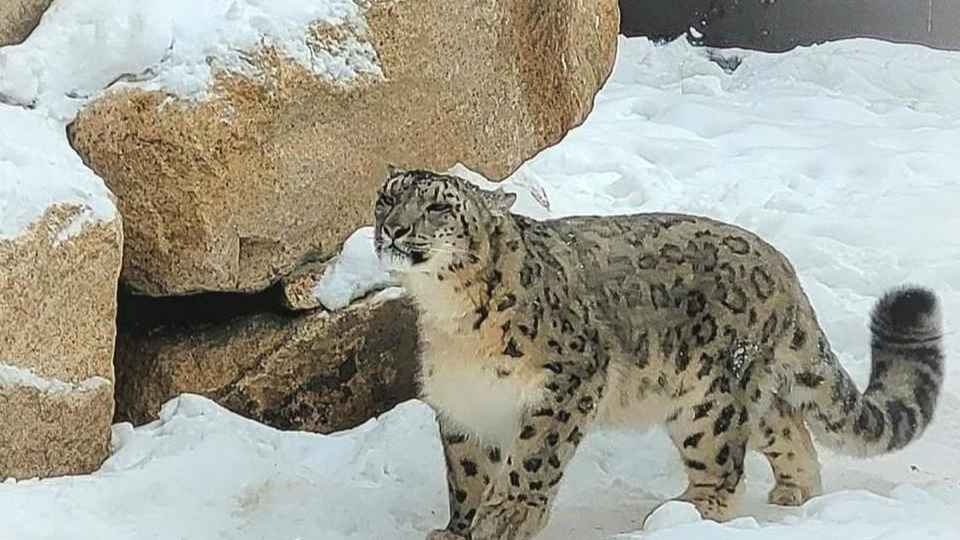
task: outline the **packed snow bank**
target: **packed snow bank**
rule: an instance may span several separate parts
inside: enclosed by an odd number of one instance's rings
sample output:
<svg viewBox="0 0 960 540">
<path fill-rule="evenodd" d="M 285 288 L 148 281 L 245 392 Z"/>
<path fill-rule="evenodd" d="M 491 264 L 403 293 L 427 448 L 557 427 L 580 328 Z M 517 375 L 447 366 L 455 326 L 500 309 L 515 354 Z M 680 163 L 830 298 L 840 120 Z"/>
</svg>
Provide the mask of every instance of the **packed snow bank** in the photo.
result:
<svg viewBox="0 0 960 540">
<path fill-rule="evenodd" d="M 389 275 L 381 266 L 374 250 L 373 227 L 364 227 L 354 232 L 343 244 L 340 254 L 328 265 L 320 279 L 314 285 L 312 293 L 327 310 L 337 310 L 346 307 L 350 302 L 363 296 L 372 291 L 385 288 L 393 283 Z"/>
<path fill-rule="evenodd" d="M 616 69 L 586 123 L 500 185 L 519 194 L 516 210 L 539 218 L 572 214 L 683 210 L 731 221 L 755 230 L 790 256 L 840 357 L 859 381 L 865 381 L 869 369 L 867 314 L 874 299 L 887 287 L 914 281 L 938 290 L 949 330 L 960 317 L 960 169 L 960 87 L 960 54 L 858 39 L 776 55 L 743 52 L 740 67 L 728 75 L 702 51 L 680 42 L 657 48 L 644 40 L 623 40 Z M 278 432 L 233 416 L 206 400 L 186 395 L 168 404 L 159 422 L 135 430 L 123 424 L 115 428 L 116 452 L 100 472 L 90 476 L 0 485 L 0 539 L 198 539 L 422 540 L 428 530 L 446 522 L 446 502 L 441 451 L 431 410 L 419 402 L 409 402 L 355 430 L 330 436 Z M 588 438 L 567 474 L 549 527 L 537 540 L 602 540 L 621 534 L 620 539 L 684 540 L 706 538 L 741 540 L 956 539 L 960 532 L 960 346 L 953 331 L 947 332 L 947 383 L 935 421 L 921 440 L 898 454 L 864 462 L 823 454 L 825 495 L 796 510 L 764 503 L 772 481 L 767 463 L 756 454 L 747 459 L 747 489 L 736 520 L 723 525 L 702 521 L 675 504 L 653 515 L 649 532 L 637 533 L 654 507 L 683 490 L 685 479 L 675 451 L 661 430 L 645 434 L 600 434 Z"/>
<path fill-rule="evenodd" d="M 23 540 L 46 538 L 78 540 L 244 539 L 365 540 L 377 539 L 422 540 L 429 529 L 444 523 L 446 500 L 441 448 L 432 411 L 422 403 L 411 401 L 353 430 L 330 436 L 277 431 L 228 412 L 202 397 L 184 395 L 166 404 L 156 422 L 135 430 L 123 423 L 114 427 L 114 454 L 97 473 L 84 477 L 8 482 L 0 486 L 0 538 Z M 752 493 L 749 510 L 760 517 L 744 517 L 722 525 L 701 521 L 680 504 L 658 509 L 644 538 L 685 540 L 695 538 L 806 540 L 812 533 L 825 540 L 857 538 L 922 539 L 954 539 L 960 523 L 956 493 L 944 488 L 903 485 L 876 494 L 861 490 L 833 492 L 799 509 L 765 508 L 755 502 L 763 493 Z M 681 470 L 663 438 L 600 435 L 586 443 L 573 465 L 551 523 L 542 538 L 557 540 L 602 539 L 612 532 L 639 527 L 644 515 L 681 485 Z M 751 463 L 752 478 L 763 477 L 757 463 Z M 642 538 L 639 533 L 618 538 Z"/>
<path fill-rule="evenodd" d="M 422 457 L 440 452 L 427 409 L 418 403 L 403 404 L 390 415 L 399 421 L 373 421 L 346 434 L 331 436 L 280 432 L 227 412 L 204 398 L 185 395 L 166 404 L 158 421 L 135 430 L 125 423 L 114 427 L 115 453 L 97 473 L 84 477 L 0 484 L 0 538 L 14 540 L 45 538 L 62 540 L 237 539 L 306 539 L 387 538 L 375 532 L 397 530 L 402 538 L 431 523 L 441 495 L 430 493 L 442 482 L 442 470 L 420 470 Z M 404 521 L 413 518 L 416 522 L 399 524 L 396 516 L 380 509 L 412 496 Z M 411 472 L 421 479 L 419 488 L 409 486 Z M 413 509 L 415 499 L 433 501 Z"/>
<path fill-rule="evenodd" d="M 68 144 L 61 124 L 36 112 L 16 107 L 0 105 L 0 240 L 11 240 L 20 236 L 52 206 L 67 205 L 77 208 L 78 212 L 64 228 L 50 232 L 52 243 L 61 243 L 79 232 L 85 223 L 114 220 L 117 215 L 112 196 L 100 178 L 87 168 Z"/>
<path fill-rule="evenodd" d="M 374 48 L 355 36 L 367 28 L 359 6 L 352 0 L 309 0 L 287 1 L 265 0 L 125 0 L 55 0 L 25 44 L 0 49 L 0 93 L 7 101 L 49 109 L 57 117 L 68 120 L 84 102 L 115 83 L 117 88 L 131 84 L 147 89 L 162 90 L 181 97 L 200 98 L 207 95 L 214 75 L 219 70 L 253 76 L 260 75 L 252 58 L 257 49 L 272 48 L 320 76 L 334 81 L 349 82 L 361 75 L 382 75 Z M 336 51 L 309 43 L 310 26 L 316 23 L 349 26 L 355 37 L 347 37 Z"/>
</svg>

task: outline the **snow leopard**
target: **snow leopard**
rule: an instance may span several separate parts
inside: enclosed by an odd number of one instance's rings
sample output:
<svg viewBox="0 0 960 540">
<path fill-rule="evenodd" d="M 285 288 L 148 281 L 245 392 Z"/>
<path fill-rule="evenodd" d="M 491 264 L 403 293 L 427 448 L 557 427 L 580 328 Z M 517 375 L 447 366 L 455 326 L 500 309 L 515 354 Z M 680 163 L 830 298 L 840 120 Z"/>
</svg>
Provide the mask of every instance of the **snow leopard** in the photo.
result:
<svg viewBox="0 0 960 540">
<path fill-rule="evenodd" d="M 901 286 L 882 293 L 870 316 L 871 374 L 862 392 L 839 361 L 789 260 L 775 248 L 746 229 L 703 217 L 673 213 L 569 217 L 540 221 L 509 212 L 516 195 L 481 189 L 459 177 L 425 170 L 392 169 L 375 204 L 375 248 L 379 259 L 419 306 L 420 397 L 435 410 L 445 459 L 450 521 L 427 536 L 431 540 L 526 540 L 543 529 L 571 458 L 588 434 L 607 429 L 642 429 L 662 424 L 678 451 L 689 481 L 679 500 L 692 503 L 705 519 L 728 520 L 740 494 L 747 449 L 761 452 L 769 462 L 776 480 L 768 501 L 781 505 L 800 505 L 822 491 L 815 441 L 840 453 L 865 458 L 899 450 L 919 437 L 933 417 L 943 378 L 942 322 L 936 294 L 917 285 Z"/>
</svg>

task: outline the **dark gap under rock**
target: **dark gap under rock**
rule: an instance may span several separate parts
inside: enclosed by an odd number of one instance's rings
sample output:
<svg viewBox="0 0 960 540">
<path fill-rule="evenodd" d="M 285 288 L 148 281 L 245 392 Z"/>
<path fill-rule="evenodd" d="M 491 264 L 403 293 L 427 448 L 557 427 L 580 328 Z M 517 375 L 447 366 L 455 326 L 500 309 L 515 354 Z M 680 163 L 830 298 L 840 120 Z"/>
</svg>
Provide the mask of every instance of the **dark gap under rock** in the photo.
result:
<svg viewBox="0 0 960 540">
<path fill-rule="evenodd" d="M 409 298 L 381 301 L 366 299 L 332 313 L 321 309 L 290 311 L 283 305 L 283 287 L 279 284 L 258 293 L 203 293 L 189 296 L 153 297 L 134 294 L 122 285 L 118 297 L 118 332 L 115 356 L 115 421 L 141 424 L 154 420 L 163 404 L 183 393 L 202 395 L 239 414 L 280 429 L 331 432 L 353 427 L 415 396 L 418 349 L 416 310 Z"/>
<path fill-rule="evenodd" d="M 296 316 L 282 305 L 282 288 L 277 284 L 257 293 L 210 292 L 190 295 L 158 297 L 135 294 L 126 285 L 121 284 L 118 291 L 117 332 L 128 333 L 141 333 L 162 327 L 186 329 L 196 326 L 208 326 L 227 322 L 237 318 L 260 313 L 267 313 L 290 317 Z"/>
</svg>

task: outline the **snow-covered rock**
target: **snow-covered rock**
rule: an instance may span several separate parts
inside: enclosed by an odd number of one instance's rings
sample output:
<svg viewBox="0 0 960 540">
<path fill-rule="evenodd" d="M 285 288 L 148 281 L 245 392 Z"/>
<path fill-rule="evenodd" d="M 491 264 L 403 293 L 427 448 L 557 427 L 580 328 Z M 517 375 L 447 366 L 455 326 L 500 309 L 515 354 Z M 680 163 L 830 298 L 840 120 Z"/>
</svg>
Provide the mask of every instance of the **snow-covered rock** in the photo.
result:
<svg viewBox="0 0 960 540">
<path fill-rule="evenodd" d="M 36 112 L 0 104 L 0 476 L 24 477 L 82 473 L 96 469 L 107 456 L 113 408 L 113 359 L 117 282 L 121 260 L 121 224 L 111 196 L 100 179 L 88 170 L 66 142 L 63 125 Z"/>
<path fill-rule="evenodd" d="M 614 59 L 618 18 L 616 0 L 561 2 L 434 0 L 304 0 L 290 3 L 271 0 L 130 0 L 73 0 L 56 2 L 24 44 L 0 50 L 0 95 L 5 102 L 27 105 L 65 122 L 77 116 L 69 131 L 72 144 L 115 193 L 125 221 L 124 281 L 137 291 L 157 296 L 206 291 L 260 291 L 304 261 L 327 259 L 356 228 L 370 222 L 373 193 L 385 177 L 386 164 L 445 168 L 459 160 L 499 180 L 535 153 L 558 140 L 585 117 Z"/>
</svg>

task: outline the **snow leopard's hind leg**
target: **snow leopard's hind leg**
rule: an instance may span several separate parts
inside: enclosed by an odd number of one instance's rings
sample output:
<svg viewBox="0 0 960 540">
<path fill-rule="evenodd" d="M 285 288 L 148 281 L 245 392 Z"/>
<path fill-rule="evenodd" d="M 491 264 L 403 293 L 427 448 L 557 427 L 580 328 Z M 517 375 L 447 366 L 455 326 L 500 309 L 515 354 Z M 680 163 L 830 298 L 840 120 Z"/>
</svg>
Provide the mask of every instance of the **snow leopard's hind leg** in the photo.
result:
<svg viewBox="0 0 960 540">
<path fill-rule="evenodd" d="M 799 413 L 781 400 L 777 400 L 761 420 L 750 442 L 751 447 L 763 453 L 772 467 L 775 484 L 768 497 L 769 503 L 787 506 L 799 506 L 811 498 L 820 494 L 822 489 L 820 473 L 820 465 L 810 432 Z"/>
</svg>

